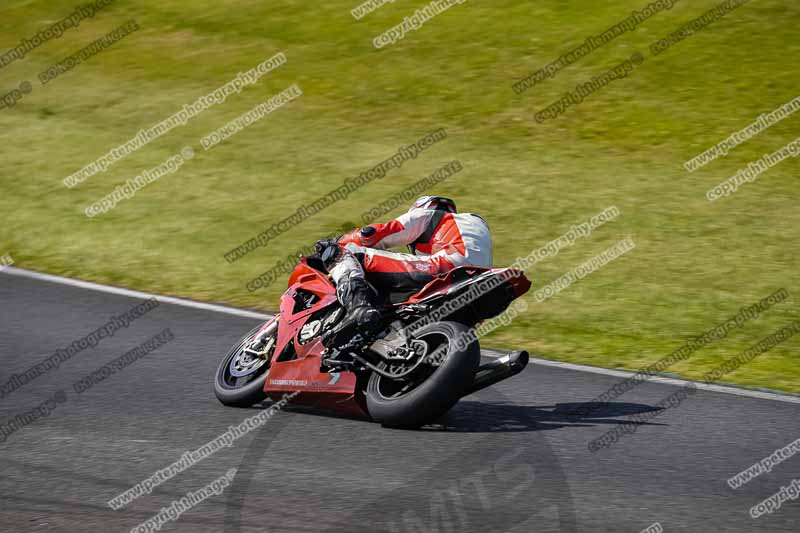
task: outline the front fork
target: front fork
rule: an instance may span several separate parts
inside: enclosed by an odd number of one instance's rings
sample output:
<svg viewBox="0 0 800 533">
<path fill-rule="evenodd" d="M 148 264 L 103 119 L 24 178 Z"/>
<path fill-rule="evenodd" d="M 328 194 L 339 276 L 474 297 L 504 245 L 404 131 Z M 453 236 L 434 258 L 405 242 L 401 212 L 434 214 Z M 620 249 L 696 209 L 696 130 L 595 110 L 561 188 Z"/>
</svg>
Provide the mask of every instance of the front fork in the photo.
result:
<svg viewBox="0 0 800 533">
<path fill-rule="evenodd" d="M 278 337 L 275 335 L 280 317 L 276 316 L 267 326 L 254 336 L 250 343 L 243 348 L 243 352 L 251 357 L 258 358 L 264 358 L 268 359 L 270 355 L 269 353 L 274 347 Z"/>
</svg>

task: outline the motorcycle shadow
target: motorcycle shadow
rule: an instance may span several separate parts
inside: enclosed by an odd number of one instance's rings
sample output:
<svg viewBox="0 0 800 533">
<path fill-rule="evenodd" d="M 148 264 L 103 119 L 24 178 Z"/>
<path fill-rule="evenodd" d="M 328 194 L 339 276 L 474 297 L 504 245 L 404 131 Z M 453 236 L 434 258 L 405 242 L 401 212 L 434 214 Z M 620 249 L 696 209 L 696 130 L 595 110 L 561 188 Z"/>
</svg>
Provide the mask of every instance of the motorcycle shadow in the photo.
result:
<svg viewBox="0 0 800 533">
<path fill-rule="evenodd" d="M 658 411 L 663 409 L 644 404 L 618 402 L 594 404 L 572 403 L 562 403 L 546 406 L 526 406 L 507 403 L 486 403 L 478 401 L 462 400 L 448 413 L 435 423 L 421 428 L 421 431 L 439 431 L 472 433 L 491 432 L 522 432 L 552 430 L 570 427 L 589 427 L 597 425 L 612 425 L 635 422 L 621 417 Z M 639 425 L 664 425 L 659 423 L 640 422 Z"/>
<path fill-rule="evenodd" d="M 414 431 L 481 433 L 526 432 L 558 429 L 572 427 L 589 427 L 597 425 L 614 425 L 626 423 L 635 423 L 639 425 L 665 425 L 660 423 L 638 422 L 619 417 L 661 411 L 661 408 L 644 404 L 619 402 L 601 403 L 562 403 L 544 406 L 526 406 L 503 402 L 490 403 L 470 400 L 461 400 L 454 408 L 438 420 Z M 376 423 L 368 417 L 342 413 L 310 405 L 290 405 L 283 408 L 286 412 L 339 419 Z M 272 402 L 266 401 L 251 408 L 255 409 L 264 409 L 270 406 Z"/>
</svg>

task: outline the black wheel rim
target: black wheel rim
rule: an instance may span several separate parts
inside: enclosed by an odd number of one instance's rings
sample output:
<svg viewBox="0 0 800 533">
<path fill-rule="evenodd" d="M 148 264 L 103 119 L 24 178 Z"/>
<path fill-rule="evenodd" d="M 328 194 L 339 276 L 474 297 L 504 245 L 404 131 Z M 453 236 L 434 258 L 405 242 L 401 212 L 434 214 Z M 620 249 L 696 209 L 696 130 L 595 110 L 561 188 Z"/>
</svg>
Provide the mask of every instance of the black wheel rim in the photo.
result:
<svg viewBox="0 0 800 533">
<path fill-rule="evenodd" d="M 246 353 L 244 349 L 253 342 L 254 335 L 248 335 L 228 354 L 221 368 L 220 377 L 221 385 L 229 389 L 237 389 L 243 387 L 261 377 L 266 377 L 269 371 L 269 358 L 265 359 L 259 358 Z M 274 342 L 274 337 L 269 340 Z"/>
<path fill-rule="evenodd" d="M 441 354 L 438 366 L 423 363 L 406 378 L 402 380 L 395 380 L 382 376 L 377 376 L 375 391 L 383 400 L 396 400 L 405 396 L 413 391 L 424 382 L 443 365 L 450 354 L 450 338 L 442 332 L 432 332 L 416 339 L 425 343 L 427 348 L 421 357 L 428 357 L 432 354 Z"/>
</svg>

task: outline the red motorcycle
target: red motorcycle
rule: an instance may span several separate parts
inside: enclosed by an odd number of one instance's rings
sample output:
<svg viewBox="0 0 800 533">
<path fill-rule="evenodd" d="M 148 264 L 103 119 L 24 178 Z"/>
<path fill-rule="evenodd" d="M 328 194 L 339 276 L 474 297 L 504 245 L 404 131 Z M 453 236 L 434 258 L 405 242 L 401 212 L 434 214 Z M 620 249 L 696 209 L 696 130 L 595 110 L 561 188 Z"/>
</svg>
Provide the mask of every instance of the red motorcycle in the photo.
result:
<svg viewBox="0 0 800 533">
<path fill-rule="evenodd" d="M 335 288 L 318 256 L 302 257 L 289 278 L 288 289 L 281 298 L 279 313 L 251 331 L 224 357 L 216 373 L 214 388 L 217 397 L 224 405 L 247 407 L 267 399 L 277 400 L 293 392 L 292 403 L 332 410 L 342 414 L 366 416 L 388 427 L 416 428 L 434 421 L 455 405 L 460 398 L 521 372 L 528 363 L 528 352 L 517 351 L 485 364 L 480 364 L 480 347 L 472 328 L 480 322 L 503 312 L 511 302 L 528 291 L 531 284 L 520 270 L 459 267 L 435 278 L 423 287 L 406 290 L 391 286 L 375 292 L 381 300 L 382 326 L 380 332 L 368 338 L 355 330 L 339 345 L 325 347 L 320 339 L 344 318 L 345 311 L 338 302 Z"/>
</svg>

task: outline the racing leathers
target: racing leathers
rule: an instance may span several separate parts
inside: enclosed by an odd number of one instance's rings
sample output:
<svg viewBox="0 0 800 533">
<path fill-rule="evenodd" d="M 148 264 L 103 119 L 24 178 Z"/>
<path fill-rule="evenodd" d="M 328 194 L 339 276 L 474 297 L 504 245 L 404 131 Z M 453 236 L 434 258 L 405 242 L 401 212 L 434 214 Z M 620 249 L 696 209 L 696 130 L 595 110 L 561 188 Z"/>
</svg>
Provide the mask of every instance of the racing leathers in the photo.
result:
<svg viewBox="0 0 800 533">
<path fill-rule="evenodd" d="M 380 315 L 374 306 L 374 296 L 367 281 L 373 286 L 386 291 L 415 291 L 439 274 L 445 273 L 459 266 L 492 267 L 492 241 L 488 225 L 480 216 L 469 213 L 456 213 L 441 209 L 413 208 L 392 221 L 382 224 L 374 224 L 358 229 L 339 238 L 337 247 L 322 256 L 337 288 L 337 296 L 353 321 L 366 330 L 373 328 Z M 410 247 L 411 254 L 385 251 L 403 245 Z"/>
</svg>

